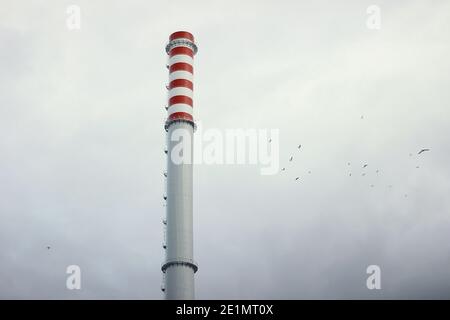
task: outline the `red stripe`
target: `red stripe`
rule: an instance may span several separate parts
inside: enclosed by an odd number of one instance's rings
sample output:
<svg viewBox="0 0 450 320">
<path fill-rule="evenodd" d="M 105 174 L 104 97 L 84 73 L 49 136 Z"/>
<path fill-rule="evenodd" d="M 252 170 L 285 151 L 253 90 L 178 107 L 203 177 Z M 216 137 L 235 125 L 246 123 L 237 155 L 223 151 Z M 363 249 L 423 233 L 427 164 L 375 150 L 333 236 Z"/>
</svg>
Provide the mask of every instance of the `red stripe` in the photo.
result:
<svg viewBox="0 0 450 320">
<path fill-rule="evenodd" d="M 168 118 L 168 120 L 183 119 L 193 121 L 193 119 L 192 115 L 189 114 L 184 112 L 178 112 L 171 114 Z"/>
<path fill-rule="evenodd" d="M 176 79 L 172 81 L 171 81 L 169 85 L 169 89 L 175 88 L 178 87 L 185 87 L 190 89 L 193 90 L 193 83 L 190 81 L 186 79 Z"/>
<path fill-rule="evenodd" d="M 185 38 L 191 40 L 193 42 L 194 42 L 194 38 L 192 34 L 188 32 L 184 31 L 178 31 L 173 33 L 172 33 L 169 38 L 170 40 L 171 41 L 175 39 L 181 38 Z"/>
<path fill-rule="evenodd" d="M 177 71 L 187 71 L 193 74 L 193 69 L 192 65 L 191 65 L 187 63 L 182 62 L 178 62 L 170 66 L 169 70 L 169 74 L 170 73 Z"/>
<path fill-rule="evenodd" d="M 186 104 L 190 105 L 192 108 L 193 104 L 193 100 L 190 97 L 182 95 L 176 95 L 178 96 L 174 96 L 169 99 L 169 106 L 179 103 Z"/>
<path fill-rule="evenodd" d="M 188 55 L 193 58 L 194 57 L 194 53 L 193 53 L 192 49 L 182 46 L 178 46 L 180 47 L 175 47 L 170 50 L 169 55 L 171 57 L 175 55 L 181 54 Z"/>
</svg>

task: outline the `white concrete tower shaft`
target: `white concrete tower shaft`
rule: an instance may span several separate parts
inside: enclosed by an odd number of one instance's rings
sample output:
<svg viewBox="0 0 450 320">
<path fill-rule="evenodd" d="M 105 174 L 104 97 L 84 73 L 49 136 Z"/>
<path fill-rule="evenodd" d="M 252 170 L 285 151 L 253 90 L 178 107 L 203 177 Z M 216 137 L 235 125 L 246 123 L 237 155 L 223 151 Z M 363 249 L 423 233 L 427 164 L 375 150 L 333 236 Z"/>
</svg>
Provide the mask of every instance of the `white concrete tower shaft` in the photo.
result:
<svg viewBox="0 0 450 320">
<path fill-rule="evenodd" d="M 197 51 L 193 35 L 184 31 L 179 31 L 170 35 L 169 42 L 166 47 L 166 51 L 169 57 L 168 66 L 169 71 L 168 100 L 167 110 L 168 115 L 165 127 L 167 134 L 167 174 L 166 217 L 164 225 L 166 229 L 164 247 L 166 251 L 166 259 L 162 266 L 162 271 L 164 275 L 164 282 L 163 289 L 166 299 L 194 299 L 194 274 L 197 270 L 197 266 L 193 259 L 193 135 L 195 127 L 193 116 L 193 58 Z"/>
</svg>

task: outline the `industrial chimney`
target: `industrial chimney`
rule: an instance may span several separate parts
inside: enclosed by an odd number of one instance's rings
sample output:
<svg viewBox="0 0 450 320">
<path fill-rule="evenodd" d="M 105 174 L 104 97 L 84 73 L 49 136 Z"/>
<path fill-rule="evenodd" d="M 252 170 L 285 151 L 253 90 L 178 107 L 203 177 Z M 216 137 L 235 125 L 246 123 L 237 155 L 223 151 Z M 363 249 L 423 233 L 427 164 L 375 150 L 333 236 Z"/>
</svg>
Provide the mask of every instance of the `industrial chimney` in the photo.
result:
<svg viewBox="0 0 450 320">
<path fill-rule="evenodd" d="M 165 230 L 165 241 L 163 245 L 166 252 L 166 259 L 161 268 L 163 275 L 163 284 L 162 289 L 165 293 L 166 299 L 194 299 L 194 274 L 198 268 L 193 259 L 193 135 L 195 128 L 193 116 L 193 58 L 197 51 L 197 47 L 192 34 L 184 31 L 179 31 L 170 35 L 169 42 L 165 48 L 168 55 L 169 84 L 166 86 L 168 90 L 167 118 L 164 129 L 167 133 L 167 162 L 166 185 L 167 193 L 164 197 L 166 204 L 166 217 L 163 222 Z M 183 162 L 178 161 L 180 154 L 180 139 L 182 144 Z"/>
</svg>

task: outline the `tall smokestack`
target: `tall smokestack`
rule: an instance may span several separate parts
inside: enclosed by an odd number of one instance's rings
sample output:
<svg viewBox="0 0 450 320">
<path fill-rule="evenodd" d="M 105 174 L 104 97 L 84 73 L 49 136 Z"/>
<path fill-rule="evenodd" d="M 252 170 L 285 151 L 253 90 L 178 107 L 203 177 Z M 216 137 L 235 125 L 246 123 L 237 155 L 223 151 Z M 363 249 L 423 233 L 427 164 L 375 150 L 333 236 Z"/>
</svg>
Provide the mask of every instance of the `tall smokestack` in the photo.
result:
<svg viewBox="0 0 450 320">
<path fill-rule="evenodd" d="M 192 34 L 184 31 L 179 31 L 170 35 L 169 42 L 166 47 L 166 51 L 169 57 L 168 67 L 169 71 L 168 100 L 167 110 L 168 115 L 165 127 L 167 134 L 167 173 L 166 218 L 164 222 L 166 259 L 161 268 L 164 275 L 163 289 L 166 299 L 194 299 L 194 274 L 198 268 L 193 259 L 193 135 L 195 128 L 193 116 L 193 58 L 197 51 L 197 47 Z M 183 162 L 178 161 L 180 154 L 179 144 L 182 143 L 182 152 Z"/>
</svg>

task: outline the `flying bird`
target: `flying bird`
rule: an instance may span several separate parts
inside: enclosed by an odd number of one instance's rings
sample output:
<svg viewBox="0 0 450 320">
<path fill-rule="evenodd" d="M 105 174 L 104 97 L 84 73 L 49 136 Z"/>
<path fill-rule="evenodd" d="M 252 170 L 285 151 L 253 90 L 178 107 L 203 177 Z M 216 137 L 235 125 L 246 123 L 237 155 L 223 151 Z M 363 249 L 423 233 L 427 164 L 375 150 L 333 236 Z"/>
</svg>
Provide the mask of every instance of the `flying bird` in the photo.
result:
<svg viewBox="0 0 450 320">
<path fill-rule="evenodd" d="M 349 173 L 349 176 L 352 176 L 352 173 Z"/>
<path fill-rule="evenodd" d="M 369 164 L 365 164 L 364 163 L 363 168 L 366 168 L 368 165 Z"/>
<path fill-rule="evenodd" d="M 165 172 L 163 173 L 164 177 L 168 178 L 167 177 L 167 172 Z"/>
<path fill-rule="evenodd" d="M 167 200 L 167 196 L 164 195 L 163 198 L 165 200 Z"/>
<path fill-rule="evenodd" d="M 299 150 L 301 148 L 301 144 L 299 144 L 298 147 Z"/>
<path fill-rule="evenodd" d="M 168 152 L 167 148 L 166 150 L 165 148 L 164 153 L 167 154 Z"/>
<path fill-rule="evenodd" d="M 419 155 L 424 152 L 429 151 L 431 150 L 429 149 L 424 148 L 426 149 L 421 149 L 418 153 Z"/>
<path fill-rule="evenodd" d="M 281 171 L 285 171 L 286 168 L 283 167 L 281 170 Z"/>
<path fill-rule="evenodd" d="M 289 160 L 290 161 L 292 161 L 293 160 L 293 156 L 291 156 Z"/>
<path fill-rule="evenodd" d="M 48 249 L 46 250 L 50 250 L 51 247 L 49 246 L 45 247 Z"/>
<path fill-rule="evenodd" d="M 299 180 L 299 177 L 297 177 L 296 176 L 295 181 Z"/>
<path fill-rule="evenodd" d="M 271 143 L 272 139 L 269 139 L 268 142 Z"/>
</svg>

